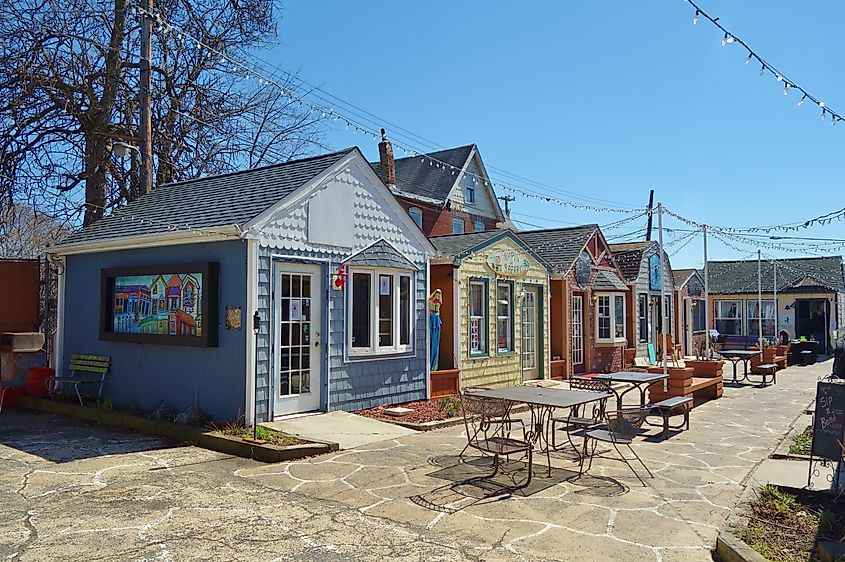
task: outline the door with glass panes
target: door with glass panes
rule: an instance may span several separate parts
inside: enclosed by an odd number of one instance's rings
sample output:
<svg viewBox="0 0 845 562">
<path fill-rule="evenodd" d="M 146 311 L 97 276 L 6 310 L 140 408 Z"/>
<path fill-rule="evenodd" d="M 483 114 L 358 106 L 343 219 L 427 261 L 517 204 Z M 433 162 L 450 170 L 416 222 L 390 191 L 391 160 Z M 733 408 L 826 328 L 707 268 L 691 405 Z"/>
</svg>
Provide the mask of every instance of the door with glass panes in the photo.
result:
<svg viewBox="0 0 845 562">
<path fill-rule="evenodd" d="M 319 410 L 320 406 L 320 327 L 321 321 L 320 266 L 312 265 L 280 263 L 276 265 L 275 278 L 275 339 L 274 370 L 275 416 Z"/>
<path fill-rule="evenodd" d="M 540 364 L 542 348 L 542 331 L 540 315 L 541 306 L 541 291 L 539 287 L 525 286 L 522 304 L 522 333 L 521 352 L 522 380 L 529 380 L 538 378 L 540 373 Z"/>
</svg>

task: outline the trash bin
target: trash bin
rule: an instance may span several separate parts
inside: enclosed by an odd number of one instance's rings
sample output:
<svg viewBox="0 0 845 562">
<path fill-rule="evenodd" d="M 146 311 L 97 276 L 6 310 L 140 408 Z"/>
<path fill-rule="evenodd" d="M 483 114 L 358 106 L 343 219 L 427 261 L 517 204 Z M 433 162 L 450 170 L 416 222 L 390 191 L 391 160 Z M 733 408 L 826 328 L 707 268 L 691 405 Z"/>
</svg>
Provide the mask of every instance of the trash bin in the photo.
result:
<svg viewBox="0 0 845 562">
<path fill-rule="evenodd" d="M 28 369 L 27 378 L 27 385 L 30 395 L 37 398 L 44 398 L 48 396 L 47 378 L 54 376 L 54 369 L 43 367 L 32 367 Z"/>
</svg>

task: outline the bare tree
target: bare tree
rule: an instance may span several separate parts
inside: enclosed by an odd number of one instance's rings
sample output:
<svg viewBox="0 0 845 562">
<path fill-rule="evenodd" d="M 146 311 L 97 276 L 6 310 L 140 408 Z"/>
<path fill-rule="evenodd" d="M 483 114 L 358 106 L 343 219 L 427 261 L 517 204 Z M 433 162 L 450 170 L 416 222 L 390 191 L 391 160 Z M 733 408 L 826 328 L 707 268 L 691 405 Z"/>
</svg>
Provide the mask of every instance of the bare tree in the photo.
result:
<svg viewBox="0 0 845 562">
<path fill-rule="evenodd" d="M 7 206 L 0 214 L 0 258 L 28 259 L 39 257 L 48 246 L 58 241 L 68 233 L 68 229 L 64 226 L 62 222 L 47 214 L 37 211 L 25 204 L 20 204 L 13 207 Z"/>
<path fill-rule="evenodd" d="M 81 213 L 85 225 L 139 195 L 136 153 L 117 157 L 112 150 L 114 142 L 137 143 L 139 20 L 142 15 L 129 0 L 0 0 L 0 139 L 0 211 L 25 207 L 47 214 L 62 223 L 76 225 Z M 286 92 L 296 91 L 297 77 L 288 74 L 276 80 L 283 88 L 251 79 L 219 53 L 241 60 L 248 52 L 270 45 L 276 38 L 276 0 L 157 0 L 156 8 L 172 26 L 159 21 L 153 41 L 153 83 L 152 87 L 154 183 L 159 184 L 290 159 L 310 152 L 321 144 L 320 113 L 310 111 Z"/>
</svg>

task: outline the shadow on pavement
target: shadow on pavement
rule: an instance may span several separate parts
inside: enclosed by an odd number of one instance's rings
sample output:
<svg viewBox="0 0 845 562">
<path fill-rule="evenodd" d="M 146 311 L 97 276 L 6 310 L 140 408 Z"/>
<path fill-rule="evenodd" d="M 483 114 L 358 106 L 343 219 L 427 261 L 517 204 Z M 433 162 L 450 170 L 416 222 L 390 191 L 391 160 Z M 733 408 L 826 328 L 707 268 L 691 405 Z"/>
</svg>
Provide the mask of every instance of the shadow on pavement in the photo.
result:
<svg viewBox="0 0 845 562">
<path fill-rule="evenodd" d="M 17 410 L 4 409 L 0 416 L 0 445 L 14 449 L 56 463 L 62 463 L 103 456 L 147 451 L 171 447 L 174 443 L 168 440 L 106 427 L 56 415 Z"/>
</svg>

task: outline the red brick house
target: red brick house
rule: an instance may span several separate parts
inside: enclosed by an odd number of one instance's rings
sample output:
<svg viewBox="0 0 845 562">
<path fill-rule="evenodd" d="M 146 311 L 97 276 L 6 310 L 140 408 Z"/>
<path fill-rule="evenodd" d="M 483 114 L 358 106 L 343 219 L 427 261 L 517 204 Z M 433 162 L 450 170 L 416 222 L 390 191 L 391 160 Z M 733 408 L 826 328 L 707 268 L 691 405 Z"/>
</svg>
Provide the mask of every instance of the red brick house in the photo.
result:
<svg viewBox="0 0 845 562">
<path fill-rule="evenodd" d="M 424 155 L 394 159 L 392 146 L 382 129 L 382 140 L 379 144 L 380 161 L 370 164 L 394 194 L 401 205 L 427 237 L 493 230 L 497 228 L 514 228 L 501 209 L 476 145 L 469 145 L 428 153 Z"/>
</svg>

